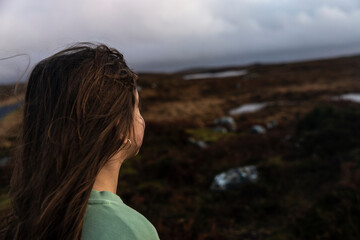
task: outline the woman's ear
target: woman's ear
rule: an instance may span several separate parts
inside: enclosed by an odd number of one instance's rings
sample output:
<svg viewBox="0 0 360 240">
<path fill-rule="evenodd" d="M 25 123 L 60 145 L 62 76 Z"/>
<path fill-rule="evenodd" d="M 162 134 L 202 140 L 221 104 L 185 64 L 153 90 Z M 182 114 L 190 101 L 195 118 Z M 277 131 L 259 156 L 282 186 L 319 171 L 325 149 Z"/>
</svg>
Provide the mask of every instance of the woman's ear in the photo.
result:
<svg viewBox="0 0 360 240">
<path fill-rule="evenodd" d="M 123 144 L 127 144 L 128 140 L 128 136 L 127 138 L 122 132 L 120 135 L 120 139 L 124 138 L 123 143 Z"/>
<path fill-rule="evenodd" d="M 128 137 L 126 137 L 125 136 L 122 132 L 120 135 L 120 139 L 123 138 L 125 137 L 124 142 L 123 140 L 123 144 L 127 144 L 128 140 Z M 119 124 L 120 120 L 117 120 L 116 122 L 116 126 Z"/>
</svg>

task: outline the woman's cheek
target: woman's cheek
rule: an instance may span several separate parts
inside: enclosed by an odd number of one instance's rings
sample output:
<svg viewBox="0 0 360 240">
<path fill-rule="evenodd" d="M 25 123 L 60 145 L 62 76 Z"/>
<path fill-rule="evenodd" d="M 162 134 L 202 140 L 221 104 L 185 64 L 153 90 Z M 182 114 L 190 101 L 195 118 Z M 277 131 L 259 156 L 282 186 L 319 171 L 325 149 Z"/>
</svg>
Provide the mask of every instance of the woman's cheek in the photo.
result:
<svg viewBox="0 0 360 240">
<path fill-rule="evenodd" d="M 139 142 L 141 144 L 142 144 L 145 130 L 145 123 L 144 119 L 140 116 L 139 115 L 138 124 L 139 124 L 138 127 L 137 140 L 136 138 L 137 142 Z"/>
</svg>

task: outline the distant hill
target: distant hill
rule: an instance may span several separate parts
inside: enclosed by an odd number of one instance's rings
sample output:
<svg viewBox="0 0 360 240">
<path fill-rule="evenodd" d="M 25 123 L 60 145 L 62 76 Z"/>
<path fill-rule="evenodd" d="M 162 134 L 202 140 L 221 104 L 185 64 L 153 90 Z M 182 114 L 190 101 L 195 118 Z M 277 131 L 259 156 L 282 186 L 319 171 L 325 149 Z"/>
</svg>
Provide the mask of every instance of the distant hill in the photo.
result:
<svg viewBox="0 0 360 240">
<path fill-rule="evenodd" d="M 355 54 L 353 55 L 347 56 L 343 56 L 331 58 L 325 58 L 308 60 L 296 61 L 281 62 L 275 63 L 269 63 L 255 62 L 250 64 L 242 65 L 223 66 L 219 67 L 205 67 L 207 66 L 201 67 L 188 68 L 178 71 L 174 72 L 174 74 L 187 74 L 207 72 L 218 72 L 232 70 L 240 70 L 246 68 L 258 67 L 262 66 L 273 67 L 296 65 L 310 65 L 314 64 L 316 65 L 321 64 L 325 64 L 333 62 L 341 62 L 346 61 L 359 60 L 360 58 L 360 54 Z"/>
</svg>

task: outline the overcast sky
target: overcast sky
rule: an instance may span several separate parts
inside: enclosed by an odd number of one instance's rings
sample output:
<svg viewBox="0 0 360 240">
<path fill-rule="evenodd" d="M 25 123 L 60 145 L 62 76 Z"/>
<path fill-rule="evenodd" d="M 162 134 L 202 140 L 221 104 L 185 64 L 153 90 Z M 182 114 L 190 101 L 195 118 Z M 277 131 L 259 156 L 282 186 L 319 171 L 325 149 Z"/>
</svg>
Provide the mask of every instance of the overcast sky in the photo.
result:
<svg viewBox="0 0 360 240">
<path fill-rule="evenodd" d="M 22 53 L 30 55 L 0 62 L 0 81 L 6 81 L 13 76 L 19 76 L 30 58 L 31 66 L 41 59 L 77 41 L 95 41 L 105 43 L 123 53 L 130 67 L 136 71 L 174 71 L 186 68 L 209 66 L 240 65 L 256 62 L 278 62 L 356 54 L 360 53 L 360 0 L 75 0 L 0 0 L 0 58 Z"/>
</svg>

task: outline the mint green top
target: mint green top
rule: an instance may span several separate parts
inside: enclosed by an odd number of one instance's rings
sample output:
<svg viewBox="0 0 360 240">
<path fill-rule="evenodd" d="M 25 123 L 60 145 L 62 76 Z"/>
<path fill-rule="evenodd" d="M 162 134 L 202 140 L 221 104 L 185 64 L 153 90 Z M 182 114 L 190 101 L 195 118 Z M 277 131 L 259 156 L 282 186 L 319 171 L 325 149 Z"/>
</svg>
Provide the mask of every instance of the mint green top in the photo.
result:
<svg viewBox="0 0 360 240">
<path fill-rule="evenodd" d="M 92 189 L 87 208 L 82 230 L 82 240 L 156 240 L 160 240 L 157 232 L 153 225 L 141 214 L 132 208 L 131 208 L 124 203 L 119 196 L 109 191 L 99 191 Z"/>
</svg>

